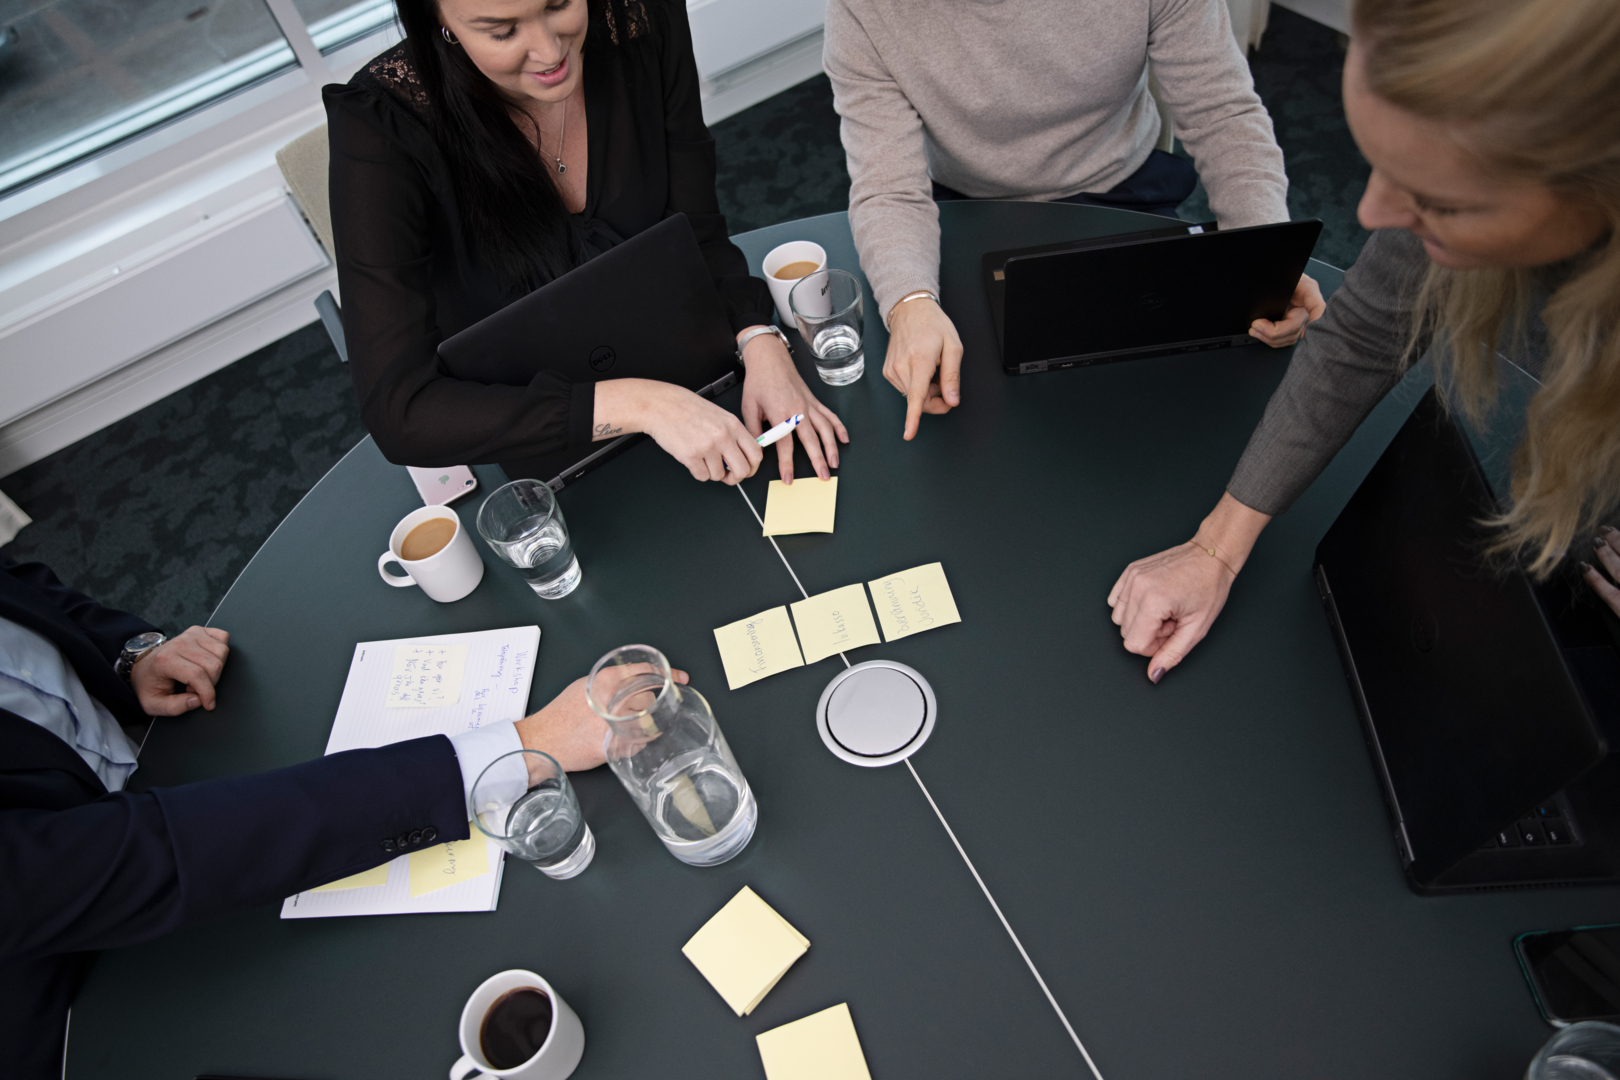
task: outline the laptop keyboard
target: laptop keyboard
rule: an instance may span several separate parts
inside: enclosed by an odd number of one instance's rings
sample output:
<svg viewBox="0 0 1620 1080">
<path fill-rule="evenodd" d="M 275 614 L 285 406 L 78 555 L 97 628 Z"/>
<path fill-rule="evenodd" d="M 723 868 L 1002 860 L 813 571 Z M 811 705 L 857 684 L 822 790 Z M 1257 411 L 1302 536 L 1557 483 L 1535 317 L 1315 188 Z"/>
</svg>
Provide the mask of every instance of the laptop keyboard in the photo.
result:
<svg viewBox="0 0 1620 1080">
<path fill-rule="evenodd" d="M 1481 850 L 1520 849 L 1532 849 L 1553 846 L 1578 846 L 1581 840 L 1565 799 L 1560 795 L 1547 803 L 1535 808 L 1533 812 L 1510 827 L 1499 832 L 1493 839 L 1482 846 Z"/>
</svg>

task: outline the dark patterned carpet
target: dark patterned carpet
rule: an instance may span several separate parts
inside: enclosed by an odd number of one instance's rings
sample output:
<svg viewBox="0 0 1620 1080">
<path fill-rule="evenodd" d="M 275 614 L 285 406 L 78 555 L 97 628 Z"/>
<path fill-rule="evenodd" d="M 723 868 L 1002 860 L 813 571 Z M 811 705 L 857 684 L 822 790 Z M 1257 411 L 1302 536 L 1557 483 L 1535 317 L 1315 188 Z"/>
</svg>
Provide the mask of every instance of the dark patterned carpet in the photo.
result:
<svg viewBox="0 0 1620 1080">
<path fill-rule="evenodd" d="M 36 520 L 2 551 L 13 558 L 46 560 L 68 582 L 106 603 L 137 612 L 171 632 L 205 620 L 247 561 L 307 490 L 363 435 L 348 378 L 319 325 L 314 323 L 42 461 L 0 480 L 0 487 Z M 1257 87 L 1273 116 L 1291 177 L 1290 206 L 1295 217 L 1320 216 L 1327 225 L 1316 254 L 1333 265 L 1348 266 L 1365 238 L 1353 215 L 1367 171 L 1345 128 L 1338 93 L 1343 51 L 1335 32 L 1275 6 L 1263 46 L 1251 61 Z M 848 179 L 828 82 L 819 76 L 714 126 L 719 152 L 719 197 L 734 232 L 847 208 Z M 1197 220 L 1208 212 L 1200 189 L 1183 207 L 1183 216 Z"/>
</svg>

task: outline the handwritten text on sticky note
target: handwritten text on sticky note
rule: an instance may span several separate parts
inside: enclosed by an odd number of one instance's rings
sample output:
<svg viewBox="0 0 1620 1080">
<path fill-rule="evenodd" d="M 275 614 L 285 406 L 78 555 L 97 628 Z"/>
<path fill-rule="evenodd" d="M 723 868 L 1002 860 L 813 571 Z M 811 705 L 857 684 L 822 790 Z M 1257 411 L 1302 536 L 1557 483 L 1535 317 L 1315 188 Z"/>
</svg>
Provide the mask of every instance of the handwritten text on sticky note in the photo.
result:
<svg viewBox="0 0 1620 1080">
<path fill-rule="evenodd" d="M 960 617 L 940 563 L 936 562 L 871 581 L 869 585 L 885 641 L 891 641 L 946 624 L 960 622 Z"/>
<path fill-rule="evenodd" d="M 468 649 L 467 643 L 423 644 L 398 645 L 395 650 L 392 671 L 388 681 L 386 703 L 388 707 L 431 708 L 454 705 L 459 701 Z"/>
<path fill-rule="evenodd" d="M 408 857 L 411 898 L 482 876 L 490 871 L 487 840 L 473 827 L 472 834 L 467 840 L 454 841 L 411 852 Z"/>
<path fill-rule="evenodd" d="M 730 689 L 734 690 L 779 672 L 804 665 L 786 607 L 778 607 L 717 629 L 714 633 Z"/>
<path fill-rule="evenodd" d="M 806 663 L 814 663 L 829 656 L 857 647 L 878 643 L 880 639 L 863 587 L 859 583 L 820 594 L 791 604 L 791 610 Z"/>
<path fill-rule="evenodd" d="M 764 536 L 819 532 L 830 533 L 834 531 L 838 478 L 832 477 L 825 481 L 811 475 L 788 486 L 777 479 L 769 482 L 763 532 Z"/>
</svg>

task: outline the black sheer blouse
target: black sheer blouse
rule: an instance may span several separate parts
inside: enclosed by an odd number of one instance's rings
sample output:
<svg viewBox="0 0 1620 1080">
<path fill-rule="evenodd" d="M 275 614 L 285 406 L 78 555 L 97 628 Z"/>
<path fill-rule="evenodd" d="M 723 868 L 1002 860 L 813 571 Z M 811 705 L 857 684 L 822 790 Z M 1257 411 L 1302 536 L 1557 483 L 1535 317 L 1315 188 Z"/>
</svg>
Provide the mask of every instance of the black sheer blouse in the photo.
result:
<svg viewBox="0 0 1620 1080">
<path fill-rule="evenodd" d="M 492 385 L 459 378 L 435 352 L 439 342 L 505 306 L 522 294 L 501 288 L 484 270 L 462 229 L 450 173 L 420 114 L 426 98 L 400 45 L 374 60 L 347 84 L 324 87 L 331 152 L 330 197 L 344 325 L 352 375 L 365 425 L 386 457 L 395 463 L 430 466 L 500 462 L 511 475 L 522 475 L 591 440 L 594 384 L 573 384 L 546 367 L 543 343 L 537 343 L 533 376 L 523 385 Z M 745 256 L 729 240 L 715 191 L 716 149 L 703 121 L 685 4 L 677 0 L 649 0 L 644 31 L 615 45 L 605 26 L 592 21 L 585 44 L 584 91 L 588 123 L 587 204 L 576 218 L 589 258 L 677 212 L 687 214 L 735 330 L 771 320 L 772 302 L 765 282 L 749 276 Z M 635 297 L 625 297 L 627 316 L 636 309 Z"/>
</svg>

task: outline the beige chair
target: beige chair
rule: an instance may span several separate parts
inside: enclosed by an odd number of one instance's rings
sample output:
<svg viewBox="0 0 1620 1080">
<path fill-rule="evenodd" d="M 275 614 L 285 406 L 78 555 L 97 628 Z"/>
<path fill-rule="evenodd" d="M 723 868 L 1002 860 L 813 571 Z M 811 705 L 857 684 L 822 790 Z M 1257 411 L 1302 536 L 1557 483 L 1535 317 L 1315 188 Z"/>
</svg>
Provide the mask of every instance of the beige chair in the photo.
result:
<svg viewBox="0 0 1620 1080">
<path fill-rule="evenodd" d="M 282 147 L 276 153 L 277 163 L 296 202 L 329 255 L 334 252 L 328 185 L 330 159 L 327 126 L 322 124 Z"/>
<path fill-rule="evenodd" d="M 276 160 L 294 200 L 313 229 L 329 256 L 335 256 L 328 184 L 330 158 L 327 126 L 322 124 L 282 147 L 276 153 Z M 340 359 L 346 364 L 348 359 L 340 312 L 332 293 L 327 289 L 316 298 L 315 305 Z"/>
</svg>

